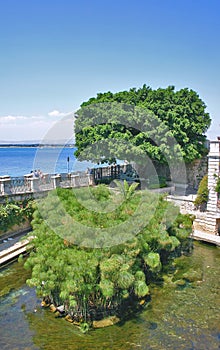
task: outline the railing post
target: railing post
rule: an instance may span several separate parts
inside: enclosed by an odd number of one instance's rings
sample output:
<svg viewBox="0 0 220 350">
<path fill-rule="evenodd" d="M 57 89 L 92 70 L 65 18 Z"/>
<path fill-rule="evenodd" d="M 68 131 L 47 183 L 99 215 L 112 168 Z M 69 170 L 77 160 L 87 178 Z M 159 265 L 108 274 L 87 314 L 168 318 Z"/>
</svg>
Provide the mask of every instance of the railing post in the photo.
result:
<svg viewBox="0 0 220 350">
<path fill-rule="evenodd" d="M 53 184 L 53 188 L 56 189 L 58 187 L 60 187 L 61 177 L 58 173 L 57 175 L 55 175 L 51 176 L 51 177 Z"/>
<path fill-rule="evenodd" d="M 88 182 L 89 186 L 94 186 L 95 185 L 94 174 L 88 174 Z"/>
<path fill-rule="evenodd" d="M 0 191 L 1 195 L 3 195 L 10 194 L 11 192 L 9 184 L 10 184 L 11 180 L 10 176 L 1 176 L 0 181 Z"/>
<path fill-rule="evenodd" d="M 71 187 L 79 187 L 80 185 L 79 179 L 79 175 L 72 174 L 71 177 Z"/>
<path fill-rule="evenodd" d="M 39 178 L 31 177 L 29 178 L 27 178 L 27 182 L 29 183 L 29 187 L 31 192 L 35 192 L 39 191 Z"/>
<path fill-rule="evenodd" d="M 83 173 L 79 174 L 79 185 L 80 187 L 84 187 L 89 185 L 89 179 L 90 179 L 88 174 L 81 172 Z"/>
</svg>

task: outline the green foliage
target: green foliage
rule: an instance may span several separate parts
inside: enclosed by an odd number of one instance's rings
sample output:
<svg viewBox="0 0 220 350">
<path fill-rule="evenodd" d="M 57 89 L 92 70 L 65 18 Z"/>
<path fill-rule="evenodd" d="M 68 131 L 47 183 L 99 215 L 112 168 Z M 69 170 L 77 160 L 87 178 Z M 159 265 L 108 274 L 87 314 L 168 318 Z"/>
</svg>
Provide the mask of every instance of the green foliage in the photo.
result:
<svg viewBox="0 0 220 350">
<path fill-rule="evenodd" d="M 93 188 L 91 188 L 91 190 L 92 194 L 97 201 L 104 201 L 108 200 L 110 196 L 110 192 L 108 188 L 105 184 L 100 184 L 100 185 Z"/>
<path fill-rule="evenodd" d="M 149 288 L 144 281 L 136 281 L 135 284 L 134 288 L 135 292 L 135 293 L 139 298 L 144 297 L 149 293 Z"/>
<path fill-rule="evenodd" d="M 28 201 L 26 199 L 25 201 L 13 202 L 9 202 L 5 204 L 0 204 L 0 234 L 1 232 L 5 232 L 8 230 L 13 226 L 17 224 L 20 224 L 26 220 L 31 220 L 34 209 L 34 202 L 31 200 Z"/>
<path fill-rule="evenodd" d="M 128 201 L 134 194 L 135 191 L 139 185 L 139 183 L 133 182 L 133 183 L 129 185 L 127 181 L 125 179 L 123 182 L 119 180 L 114 180 L 114 182 L 120 190 L 124 198 L 124 200 Z"/>
<path fill-rule="evenodd" d="M 93 319 L 99 319 L 114 312 L 123 316 L 127 302 L 137 303 L 139 299 L 147 296 L 150 290 L 149 286 L 152 279 L 160 276 L 164 264 L 175 256 L 181 254 L 184 245 L 188 246 L 188 238 L 192 224 L 190 218 L 180 214 L 178 209 L 161 197 L 147 191 L 133 192 L 129 198 L 123 194 L 106 191 L 106 186 L 98 186 L 93 192 L 103 207 L 103 198 L 112 201 L 113 209 L 105 212 L 96 212 L 91 204 L 91 199 L 84 188 L 72 190 L 62 189 L 49 193 L 48 198 L 42 199 L 34 212 L 32 224 L 34 238 L 31 243 L 34 247 L 25 263 L 25 267 L 32 270 L 31 278 L 27 281 L 28 285 L 36 287 L 38 296 L 48 297 L 57 305 L 64 305 L 66 310 L 77 322 L 88 323 Z M 99 228 L 100 238 L 97 232 L 92 238 L 99 243 L 102 238 L 105 242 L 109 239 L 107 229 L 110 229 L 110 233 L 112 245 L 106 245 L 93 249 L 91 239 L 93 227 Z M 85 237 L 91 246 L 82 245 L 85 241 L 82 225 L 89 228 L 90 237 Z M 71 237 L 72 231 L 75 222 L 80 222 L 82 226 L 78 226 L 78 231 L 74 229 L 74 237 Z M 134 228 L 139 228 L 135 233 L 127 237 L 128 231 Z M 62 206 L 59 206 L 55 199 L 57 195 Z M 121 238 L 120 242 L 116 241 L 117 237 Z M 73 219 L 70 223 L 69 216 Z M 51 226 L 52 221 L 55 226 Z M 76 241 L 81 243 L 76 245 Z"/>
<path fill-rule="evenodd" d="M 197 196 L 194 202 L 195 205 L 197 209 L 204 210 L 205 210 L 208 200 L 209 195 L 208 184 L 208 175 L 205 175 L 202 179 L 199 185 L 198 191 L 197 192 Z"/>
<path fill-rule="evenodd" d="M 159 271 L 161 268 L 160 255 L 158 253 L 150 252 L 147 256 L 145 260 L 146 263 L 152 271 Z"/>
<path fill-rule="evenodd" d="M 103 177 L 100 179 L 96 179 L 95 184 L 98 185 L 102 184 L 109 185 L 111 183 L 112 179 L 109 177 Z"/>
<path fill-rule="evenodd" d="M 220 194 L 220 177 L 218 177 L 217 180 L 215 190 L 218 194 L 219 196 Z"/>
<path fill-rule="evenodd" d="M 151 178 L 150 176 L 148 180 L 149 182 L 148 187 L 149 189 L 162 188 L 167 186 L 166 179 L 164 176 L 151 176 Z"/>
<path fill-rule="evenodd" d="M 112 162 L 116 159 L 125 159 L 125 154 L 128 161 L 131 154 L 137 158 L 147 154 L 152 159 L 161 162 L 166 162 L 166 158 L 172 157 L 169 147 L 171 136 L 175 139 L 178 145 L 178 149 L 186 162 L 190 162 L 198 158 L 207 153 L 205 145 L 206 138 L 205 133 L 210 125 L 211 120 L 204 103 L 196 92 L 187 88 L 176 91 L 172 85 L 164 89 L 160 88 L 155 90 L 143 84 L 143 87 L 138 89 L 133 88 L 128 91 L 118 92 L 114 94 L 110 92 L 97 94 L 96 98 L 91 98 L 86 102 L 81 105 L 81 109 L 77 113 L 78 117 L 75 122 L 76 142 L 77 150 L 75 154 L 80 159 L 91 160 L 97 162 L 102 162 L 107 161 Z M 106 140 L 109 141 L 107 146 Z"/>
</svg>

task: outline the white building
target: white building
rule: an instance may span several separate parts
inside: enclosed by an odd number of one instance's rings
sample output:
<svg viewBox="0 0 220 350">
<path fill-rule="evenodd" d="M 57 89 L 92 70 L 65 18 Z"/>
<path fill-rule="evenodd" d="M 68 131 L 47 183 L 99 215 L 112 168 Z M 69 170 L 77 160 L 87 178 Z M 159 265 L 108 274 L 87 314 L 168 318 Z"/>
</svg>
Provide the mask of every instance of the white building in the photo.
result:
<svg viewBox="0 0 220 350">
<path fill-rule="evenodd" d="M 220 176 L 220 138 L 217 139 L 219 140 L 210 142 L 210 148 L 208 156 L 208 179 L 209 199 L 207 204 L 206 219 L 206 229 L 209 233 L 220 235 L 220 213 L 219 200 L 219 196 L 215 189 L 218 177 Z"/>
</svg>

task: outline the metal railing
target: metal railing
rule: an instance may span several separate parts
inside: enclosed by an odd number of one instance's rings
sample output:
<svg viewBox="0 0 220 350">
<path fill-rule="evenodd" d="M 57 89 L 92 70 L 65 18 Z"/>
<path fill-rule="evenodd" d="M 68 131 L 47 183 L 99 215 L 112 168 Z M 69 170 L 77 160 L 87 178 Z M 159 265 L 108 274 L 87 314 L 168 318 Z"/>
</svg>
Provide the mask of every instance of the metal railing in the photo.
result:
<svg viewBox="0 0 220 350">
<path fill-rule="evenodd" d="M 8 188 L 12 194 L 14 194 L 30 192 L 31 190 L 30 182 L 28 182 L 25 178 L 19 177 L 15 177 L 17 178 L 12 178 L 10 182 L 8 182 Z"/>
</svg>

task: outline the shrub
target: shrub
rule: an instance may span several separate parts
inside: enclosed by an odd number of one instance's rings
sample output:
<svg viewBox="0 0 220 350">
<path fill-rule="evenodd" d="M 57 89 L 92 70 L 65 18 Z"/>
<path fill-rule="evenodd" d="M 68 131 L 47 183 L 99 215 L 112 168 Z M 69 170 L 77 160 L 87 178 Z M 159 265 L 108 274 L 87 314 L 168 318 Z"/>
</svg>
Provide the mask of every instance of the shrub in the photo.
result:
<svg viewBox="0 0 220 350">
<path fill-rule="evenodd" d="M 198 191 L 197 192 L 197 196 L 194 202 L 195 207 L 200 210 L 203 211 L 205 210 L 207 205 L 209 193 L 208 186 L 208 175 L 205 175 L 202 179 L 199 185 Z"/>
<path fill-rule="evenodd" d="M 167 183 L 166 185 L 166 178 L 162 176 L 152 176 L 148 178 L 149 182 L 148 188 L 151 189 L 161 188 L 166 187 Z"/>
<path fill-rule="evenodd" d="M 31 220 L 34 209 L 33 202 L 32 200 L 28 201 L 26 200 L 24 201 L 18 202 L 14 202 L 3 204 L 0 205 L 0 233 L 5 232 L 13 226 L 17 224 L 19 225 L 20 224 L 26 220 Z"/>
<path fill-rule="evenodd" d="M 110 192 L 108 188 L 105 184 L 100 184 L 99 186 L 91 188 L 91 190 L 92 194 L 97 201 L 104 201 L 108 200 L 110 196 Z"/>
<path fill-rule="evenodd" d="M 218 177 L 216 184 L 215 190 L 218 194 L 219 196 L 220 194 L 220 177 Z"/>
<path fill-rule="evenodd" d="M 96 179 L 95 184 L 97 185 L 104 184 L 109 185 L 111 183 L 112 179 L 109 177 L 104 177 L 101 179 Z"/>
</svg>

